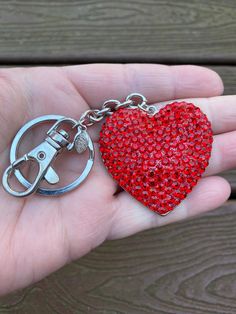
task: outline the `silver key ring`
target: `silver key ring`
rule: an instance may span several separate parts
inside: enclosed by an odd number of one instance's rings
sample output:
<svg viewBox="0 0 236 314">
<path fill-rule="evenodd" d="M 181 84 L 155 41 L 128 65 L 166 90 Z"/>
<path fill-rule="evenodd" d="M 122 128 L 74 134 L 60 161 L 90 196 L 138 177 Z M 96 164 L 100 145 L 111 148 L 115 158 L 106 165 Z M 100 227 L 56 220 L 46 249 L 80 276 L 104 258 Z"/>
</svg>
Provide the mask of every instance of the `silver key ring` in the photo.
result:
<svg viewBox="0 0 236 314">
<path fill-rule="evenodd" d="M 93 143 L 88 133 L 86 135 L 88 143 L 87 148 L 89 152 L 89 156 L 85 167 L 83 171 L 79 177 L 71 183 L 63 187 L 59 188 L 50 189 L 37 187 L 36 193 L 47 196 L 57 196 L 63 194 L 72 190 L 79 186 L 86 178 L 91 170 L 94 162 L 94 148 Z M 20 197 L 26 196 L 31 193 L 32 185 L 22 174 L 20 170 L 16 168 L 14 169 L 9 167 L 6 171 L 3 180 L 3 184 L 5 189 L 11 194 Z M 13 140 L 12 145 L 10 151 L 10 161 L 12 165 L 16 164 L 18 159 L 17 154 L 19 146 L 24 135 L 32 128 L 40 124 L 45 122 L 65 120 L 70 122 L 75 125 L 77 122 L 76 120 L 59 115 L 46 115 L 34 119 L 25 124 L 18 132 Z M 19 192 L 12 190 L 9 184 L 8 179 L 11 171 L 14 171 L 14 174 L 18 180 L 23 186 L 29 190 L 27 195 L 27 191 L 23 192 Z M 38 154 L 35 159 L 40 163 L 39 159 L 40 159 Z M 27 155 L 23 161 L 28 160 Z"/>
</svg>

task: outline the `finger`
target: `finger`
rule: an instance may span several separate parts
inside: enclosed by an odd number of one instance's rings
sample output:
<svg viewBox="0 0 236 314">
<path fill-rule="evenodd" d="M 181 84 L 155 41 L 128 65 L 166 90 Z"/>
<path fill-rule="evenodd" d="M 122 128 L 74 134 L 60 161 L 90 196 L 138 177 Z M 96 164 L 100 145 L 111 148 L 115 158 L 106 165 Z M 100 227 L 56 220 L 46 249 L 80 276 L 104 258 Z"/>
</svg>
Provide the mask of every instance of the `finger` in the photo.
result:
<svg viewBox="0 0 236 314">
<path fill-rule="evenodd" d="M 10 70 L 1 70 L 0 73 L 0 134 L 0 146 L 1 144 L 0 153 L 2 153 L 5 149 L 5 142 L 7 145 L 13 135 L 14 126 L 18 126 L 24 118 L 28 116 L 29 109 L 23 93 L 21 87 L 20 81 L 18 80 L 17 76 L 9 75 L 9 73 L 14 73 L 14 71 L 10 72 Z"/>
<path fill-rule="evenodd" d="M 236 131 L 235 131 L 227 133 L 221 134 L 214 136 L 214 141 L 213 141 L 211 157 L 209 161 L 209 164 L 203 176 L 207 176 L 219 173 L 223 171 L 235 168 L 236 164 Z"/>
<path fill-rule="evenodd" d="M 230 96 L 211 97 L 207 98 L 196 98 L 182 99 L 183 101 L 192 103 L 199 107 L 207 116 L 212 125 L 213 133 L 216 134 L 227 132 L 231 131 L 236 130 L 236 98 L 235 94 Z M 157 104 L 157 106 L 162 107 L 168 103 L 171 103 L 172 101 L 162 102 Z"/>
<path fill-rule="evenodd" d="M 51 114 L 56 114 L 74 117 L 75 118 L 80 116 L 80 114 L 89 108 L 72 84 L 66 77 L 60 68 L 38 67 L 34 68 L 0 69 L 0 76 L 0 137 L 1 153 L 7 147 L 15 133 L 25 122 L 37 116 Z"/>
<path fill-rule="evenodd" d="M 122 99 L 132 92 L 138 92 L 144 94 L 150 102 L 154 102 L 172 99 L 191 97 L 205 97 L 221 95 L 223 91 L 223 85 L 222 81 L 217 73 L 209 69 L 202 67 L 186 65 L 180 66 L 172 66 L 149 64 L 129 64 L 123 65 L 115 64 L 111 65 L 105 64 L 95 64 L 91 65 L 64 67 L 64 71 L 86 100 L 91 106 L 100 107 L 102 102 L 110 98 Z"/>
<path fill-rule="evenodd" d="M 152 65 L 96 65 L 78 66 L 59 68 L 49 68 L 9 69 L 2 69 L 0 72 L 0 113 L 1 133 L 4 145 L 0 145 L 5 148 L 18 128 L 26 121 L 35 116 L 54 113 L 65 115 L 69 114 L 75 118 L 79 117 L 82 112 L 87 109 L 86 103 L 81 95 L 91 102 L 100 105 L 100 101 L 112 97 L 121 98 L 126 96 L 129 92 L 138 91 L 142 92 L 153 101 L 184 97 L 201 97 L 217 95 L 221 93 L 223 89 L 222 81 L 216 73 L 208 69 L 194 66 L 181 66 L 171 67 L 160 65 Z M 9 122 L 11 126 L 9 129 Z"/>
<path fill-rule="evenodd" d="M 118 195 L 115 201 L 115 205 L 117 208 L 117 212 L 114 218 L 108 237 L 110 239 L 122 238 L 143 230 L 186 219 L 213 209 L 219 206 L 227 200 L 230 194 L 230 185 L 226 180 L 220 177 L 209 177 L 201 179 L 188 196 L 187 198 L 170 213 L 166 216 L 160 216 L 146 208 L 127 193 L 123 192 Z"/>
<path fill-rule="evenodd" d="M 202 110 L 208 117 L 212 124 L 212 128 L 215 135 L 216 134 L 232 131 L 236 129 L 236 96 L 225 96 L 202 99 L 198 101 L 196 99 L 196 105 L 200 107 Z"/>
</svg>

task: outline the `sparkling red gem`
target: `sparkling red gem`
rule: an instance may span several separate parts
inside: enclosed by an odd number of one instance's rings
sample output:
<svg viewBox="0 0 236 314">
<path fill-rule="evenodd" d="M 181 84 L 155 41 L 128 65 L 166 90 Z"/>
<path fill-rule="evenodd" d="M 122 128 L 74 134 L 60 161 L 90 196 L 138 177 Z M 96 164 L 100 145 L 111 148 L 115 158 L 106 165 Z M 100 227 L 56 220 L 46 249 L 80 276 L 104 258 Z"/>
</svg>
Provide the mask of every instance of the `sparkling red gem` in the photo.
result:
<svg viewBox="0 0 236 314">
<path fill-rule="evenodd" d="M 166 106 L 153 116 L 150 116 L 139 109 L 120 109 L 107 118 L 106 122 L 103 124 L 100 136 L 100 149 L 103 161 L 108 170 L 121 187 L 150 209 L 162 215 L 166 214 L 172 210 L 183 200 L 196 184 L 207 166 L 209 161 L 213 139 L 211 126 L 205 114 L 198 108 L 192 104 L 183 102 L 175 102 Z"/>
</svg>

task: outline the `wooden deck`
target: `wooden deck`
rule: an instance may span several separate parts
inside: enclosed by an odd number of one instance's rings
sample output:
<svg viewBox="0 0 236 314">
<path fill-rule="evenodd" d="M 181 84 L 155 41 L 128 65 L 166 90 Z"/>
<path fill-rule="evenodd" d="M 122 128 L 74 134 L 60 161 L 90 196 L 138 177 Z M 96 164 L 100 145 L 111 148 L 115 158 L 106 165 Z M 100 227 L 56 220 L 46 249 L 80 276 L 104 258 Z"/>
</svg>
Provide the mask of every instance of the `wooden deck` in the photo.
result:
<svg viewBox="0 0 236 314">
<path fill-rule="evenodd" d="M 148 231 L 126 239 L 106 243 L 77 262 L 71 264 L 44 280 L 26 289 L 0 299 L 0 313 L 35 314 L 62 313 L 103 313 L 109 314 L 120 313 L 211 314 L 236 314 L 236 201 L 232 198 L 225 206 L 196 219 Z M 225 83 L 225 94 L 236 94 L 236 0 L 146 0 L 116 1 L 104 0 L 54 1 L 0 0 L 0 65 L 65 64 L 92 62 L 153 62 L 173 64 L 190 63 L 206 65 L 214 69 L 222 76 Z M 236 197 L 236 170 L 222 174 L 229 179 L 232 187 L 232 197 Z"/>
</svg>

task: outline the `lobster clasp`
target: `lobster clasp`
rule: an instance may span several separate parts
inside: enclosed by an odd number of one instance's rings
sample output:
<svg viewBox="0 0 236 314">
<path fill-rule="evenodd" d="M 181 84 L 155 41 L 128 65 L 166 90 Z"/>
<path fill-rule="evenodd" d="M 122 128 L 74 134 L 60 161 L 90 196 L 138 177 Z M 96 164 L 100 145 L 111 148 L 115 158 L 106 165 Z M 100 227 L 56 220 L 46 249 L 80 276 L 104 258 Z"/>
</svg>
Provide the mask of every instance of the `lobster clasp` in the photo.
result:
<svg viewBox="0 0 236 314">
<path fill-rule="evenodd" d="M 63 130 L 57 131 L 53 129 L 47 133 L 48 135 L 44 142 L 40 144 L 28 153 L 11 164 L 5 171 L 2 182 L 4 187 L 7 192 L 14 196 L 21 197 L 27 196 L 33 193 L 38 189 L 40 182 L 44 179 L 50 184 L 55 184 L 59 182 L 59 178 L 56 172 L 51 166 L 52 162 L 61 150 L 69 144 L 68 137 L 69 137 L 68 133 Z M 22 191 L 14 191 L 9 183 L 10 176 L 23 165 L 31 161 L 37 162 L 38 166 L 38 172 L 36 177 L 34 181 L 26 190 Z"/>
<path fill-rule="evenodd" d="M 35 192 L 42 195 L 51 196 L 55 196 L 63 194 L 72 190 L 79 186 L 86 178 L 91 171 L 94 161 L 94 148 L 93 143 L 88 133 L 77 125 L 77 121 L 73 119 L 58 115 L 46 115 L 34 119 L 26 123 L 18 132 L 13 140 L 10 151 L 10 165 L 5 171 L 3 175 L 2 182 L 3 186 L 8 193 L 17 197 L 24 197 L 30 195 Z M 59 177 L 55 170 L 52 167 L 53 162 L 59 153 L 66 149 L 69 152 L 73 150 L 80 154 L 81 154 L 87 151 L 87 162 L 81 173 L 81 166 L 79 165 L 79 174 L 75 180 L 65 186 L 52 188 L 40 187 L 41 180 L 44 180 L 51 185 L 56 185 L 59 181 Z M 44 141 L 22 157 L 18 159 L 18 149 L 21 142 L 26 133 L 36 126 L 43 123 L 55 121 L 54 123 L 47 133 Z M 27 180 L 22 173 L 20 168 L 26 164 L 33 161 L 37 163 L 38 167 L 38 171 L 33 183 Z M 17 191 L 13 189 L 10 183 L 10 178 L 14 175 L 21 185 L 26 188 L 22 191 Z"/>
</svg>

